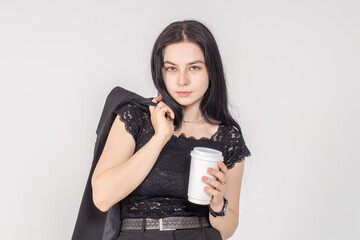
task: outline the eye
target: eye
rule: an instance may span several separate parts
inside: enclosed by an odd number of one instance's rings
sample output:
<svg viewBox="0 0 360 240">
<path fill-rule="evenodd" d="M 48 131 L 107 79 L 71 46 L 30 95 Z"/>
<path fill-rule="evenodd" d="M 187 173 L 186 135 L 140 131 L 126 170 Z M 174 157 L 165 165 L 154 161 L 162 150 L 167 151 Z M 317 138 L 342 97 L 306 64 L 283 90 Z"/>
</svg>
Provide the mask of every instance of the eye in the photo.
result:
<svg viewBox="0 0 360 240">
<path fill-rule="evenodd" d="M 196 66 L 192 66 L 191 68 L 193 68 L 195 70 L 199 70 L 200 68 Z"/>
<path fill-rule="evenodd" d="M 172 70 L 170 70 L 172 73 L 173 70 L 171 69 L 176 69 L 173 67 L 169 67 L 164 69 L 167 71 L 170 69 Z"/>
</svg>

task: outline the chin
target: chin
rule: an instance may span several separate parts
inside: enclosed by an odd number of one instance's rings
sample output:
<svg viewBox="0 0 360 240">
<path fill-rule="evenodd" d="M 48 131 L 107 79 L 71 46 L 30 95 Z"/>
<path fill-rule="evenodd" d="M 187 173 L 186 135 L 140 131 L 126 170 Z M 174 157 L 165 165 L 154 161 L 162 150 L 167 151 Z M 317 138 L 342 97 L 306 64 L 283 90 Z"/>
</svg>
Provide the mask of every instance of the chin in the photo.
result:
<svg viewBox="0 0 360 240">
<path fill-rule="evenodd" d="M 197 99 L 193 100 L 195 99 L 191 99 L 179 98 L 181 99 L 177 98 L 174 98 L 174 99 L 179 105 L 183 106 L 187 106 L 192 105 L 197 102 L 200 101 L 202 100 Z"/>
<path fill-rule="evenodd" d="M 183 99 L 178 100 L 180 99 L 175 99 L 175 100 L 179 105 L 186 106 L 191 104 L 191 102 L 182 100 Z"/>
</svg>

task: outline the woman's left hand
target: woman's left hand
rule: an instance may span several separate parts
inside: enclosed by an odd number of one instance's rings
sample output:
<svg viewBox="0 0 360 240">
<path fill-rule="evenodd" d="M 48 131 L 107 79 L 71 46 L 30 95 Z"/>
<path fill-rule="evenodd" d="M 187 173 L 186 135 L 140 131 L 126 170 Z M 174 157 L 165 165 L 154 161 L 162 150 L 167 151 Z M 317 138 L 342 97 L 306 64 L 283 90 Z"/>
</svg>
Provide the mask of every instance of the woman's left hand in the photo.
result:
<svg viewBox="0 0 360 240">
<path fill-rule="evenodd" d="M 210 206 L 215 212 L 219 212 L 223 209 L 224 203 L 224 195 L 226 191 L 226 187 L 227 177 L 226 175 L 228 170 L 226 166 L 223 162 L 224 161 L 218 161 L 219 170 L 211 168 L 208 168 L 207 172 L 211 174 L 216 178 L 214 179 L 208 178 L 205 176 L 203 176 L 203 181 L 213 187 L 205 187 L 205 191 L 212 195 L 212 198 L 210 202 Z"/>
</svg>

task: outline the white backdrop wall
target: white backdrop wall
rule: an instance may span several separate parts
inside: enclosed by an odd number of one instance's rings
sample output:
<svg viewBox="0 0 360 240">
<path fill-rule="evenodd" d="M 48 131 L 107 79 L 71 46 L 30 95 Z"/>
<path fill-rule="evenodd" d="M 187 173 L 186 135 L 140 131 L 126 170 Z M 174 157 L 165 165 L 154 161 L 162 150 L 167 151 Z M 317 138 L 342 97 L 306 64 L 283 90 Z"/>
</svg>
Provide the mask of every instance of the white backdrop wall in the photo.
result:
<svg viewBox="0 0 360 240">
<path fill-rule="evenodd" d="M 311 240 L 360 239 L 359 182 L 359 121 L 360 6 L 358 1 L 342 0 L 264 1 L 90 1 L 70 0 L 54 1 L 18 1 L 2 0 L 0 4 L 0 106 L 1 111 L 0 210 L 1 214 L 0 239 L 65 240 L 71 237 L 92 160 L 96 129 L 107 94 L 116 86 L 121 86 L 147 97 L 157 95 L 151 81 L 150 66 L 151 50 L 157 36 L 170 22 L 187 19 L 196 19 L 206 24 L 214 34 L 220 49 L 226 73 L 232 112 L 239 121 L 247 144 L 253 155 L 245 161 L 245 173 L 241 193 L 239 226 L 231 239 L 252 240 Z"/>
</svg>

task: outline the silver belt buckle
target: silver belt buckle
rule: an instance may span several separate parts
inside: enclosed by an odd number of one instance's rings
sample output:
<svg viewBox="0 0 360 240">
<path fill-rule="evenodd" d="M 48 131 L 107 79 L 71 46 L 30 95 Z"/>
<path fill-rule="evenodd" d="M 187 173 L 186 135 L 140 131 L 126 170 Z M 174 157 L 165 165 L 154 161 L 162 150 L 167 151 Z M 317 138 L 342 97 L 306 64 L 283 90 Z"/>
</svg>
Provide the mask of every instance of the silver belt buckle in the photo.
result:
<svg viewBox="0 0 360 240">
<path fill-rule="evenodd" d="M 160 231 L 175 230 L 177 229 L 163 228 L 163 221 L 162 220 L 164 219 L 160 218 L 159 221 Z"/>
</svg>

